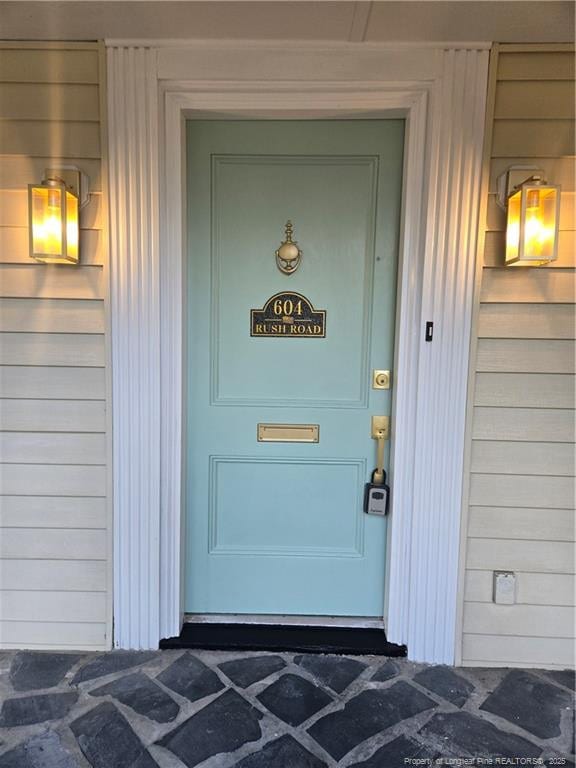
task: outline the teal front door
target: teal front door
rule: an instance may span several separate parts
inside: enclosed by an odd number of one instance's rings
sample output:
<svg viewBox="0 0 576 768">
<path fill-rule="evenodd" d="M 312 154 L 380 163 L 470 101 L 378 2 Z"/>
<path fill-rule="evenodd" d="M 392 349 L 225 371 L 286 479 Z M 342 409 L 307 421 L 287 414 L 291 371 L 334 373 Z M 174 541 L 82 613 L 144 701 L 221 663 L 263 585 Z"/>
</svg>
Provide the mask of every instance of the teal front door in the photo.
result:
<svg viewBox="0 0 576 768">
<path fill-rule="evenodd" d="M 371 438 L 371 416 L 389 414 L 392 390 L 373 388 L 373 370 L 392 370 L 404 127 L 402 120 L 296 121 L 198 121 L 187 123 L 188 179 L 187 456 L 186 611 L 190 613 L 281 614 L 347 616 L 383 616 L 387 519 L 363 513 L 363 491 L 376 464 L 376 441 Z M 298 241 L 292 246 L 275 255 L 283 241 Z"/>
</svg>

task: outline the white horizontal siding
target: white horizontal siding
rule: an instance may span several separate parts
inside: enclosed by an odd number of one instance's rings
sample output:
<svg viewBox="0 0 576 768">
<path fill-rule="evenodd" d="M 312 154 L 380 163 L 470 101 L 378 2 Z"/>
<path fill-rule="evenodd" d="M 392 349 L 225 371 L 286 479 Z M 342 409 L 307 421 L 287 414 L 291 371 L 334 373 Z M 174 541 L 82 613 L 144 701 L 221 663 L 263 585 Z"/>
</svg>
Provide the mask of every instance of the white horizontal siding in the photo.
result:
<svg viewBox="0 0 576 768">
<path fill-rule="evenodd" d="M 541 119 L 496 119 L 493 128 L 493 157 L 507 157 L 519 154 L 528 158 L 537 154 L 552 157 L 572 154 L 574 146 L 574 119 L 558 119 L 546 120 L 546 141 L 543 142 L 543 127 Z"/>
<path fill-rule="evenodd" d="M 505 636 L 539 636 L 545 638 L 572 638 L 575 619 L 574 607 L 570 606 L 502 605 L 490 603 L 479 603 L 469 602 L 465 604 L 464 621 L 464 632 L 477 635 L 488 634 L 497 634 Z"/>
<path fill-rule="evenodd" d="M 568 48 L 551 51 L 539 46 L 501 46 L 497 61 L 491 156 L 487 165 L 488 188 L 475 369 L 471 383 L 473 397 L 470 427 L 469 496 L 465 505 L 467 525 L 463 563 L 463 614 L 461 662 L 466 665 L 561 667 L 574 666 L 575 471 L 575 340 L 576 335 L 575 280 L 576 237 L 573 98 L 574 86 L 574 52 Z M 496 178 L 511 165 L 540 166 L 551 183 L 561 184 L 559 259 L 552 265 L 540 268 L 517 269 L 504 267 L 506 215 L 496 204 Z M 494 570 L 514 571 L 516 578 L 516 603 L 508 606 L 493 602 Z"/>
<path fill-rule="evenodd" d="M 0 644 L 7 649 L 24 647 L 33 649 L 50 650 L 67 649 L 95 651 L 107 648 L 110 644 L 108 625 L 103 622 L 68 622 L 60 621 L 50 622 L 46 621 L 41 623 L 32 621 L 0 621 Z"/>
<path fill-rule="evenodd" d="M 573 304 L 483 304 L 480 308 L 478 331 L 479 338 L 485 337 L 492 340 L 502 339 L 574 339 L 576 334 L 576 312 Z"/>
<path fill-rule="evenodd" d="M 44 400 L 2 399 L 0 403 L 0 426 L 3 430 L 22 432 L 26 431 L 35 432 L 104 432 L 106 427 L 105 401 L 92 400 L 88 401 L 76 400 Z"/>
<path fill-rule="evenodd" d="M 506 118 L 511 119 L 541 118 L 545 116 L 550 119 L 558 118 L 563 119 L 571 119 L 573 115 L 573 86 L 571 80 L 526 80 L 522 82 L 505 80 L 500 82 L 496 98 L 494 118 L 499 119 Z"/>
<path fill-rule="evenodd" d="M 3 588 L 7 590 L 29 592 L 27 591 L 58 592 L 66 591 L 75 592 L 107 592 L 107 566 L 104 560 L 100 561 L 49 559 L 22 559 L 14 558 L 0 560 L 0 580 Z"/>
<path fill-rule="evenodd" d="M 69 365 L 103 367 L 105 363 L 105 344 L 103 335 L 60 334 L 19 332 L 21 333 L 1 333 L 0 338 L 0 361 L 3 365 L 32 366 L 44 366 Z"/>
<path fill-rule="evenodd" d="M 7 528 L 61 528 L 65 529 L 76 528 L 105 529 L 107 523 L 105 498 L 91 497 L 31 496 L 7 496 L 2 497 L 2 505 L 0 509 L 0 527 Z"/>
<path fill-rule="evenodd" d="M 572 409 L 574 405 L 574 396 L 576 389 L 576 377 L 572 375 L 540 374 L 525 373 L 521 374 L 507 373 L 478 373 L 476 377 L 475 396 L 476 406 L 514 407 L 520 403 L 524 408 L 541 409 Z"/>
<path fill-rule="evenodd" d="M 550 408 L 500 407 L 483 407 L 479 406 L 475 408 L 473 426 L 473 439 L 502 440 L 518 440 L 550 442 L 573 442 L 575 433 L 574 416 L 573 410 L 569 409 Z M 517 401 L 518 406 L 525 405 L 521 401 Z"/>
<path fill-rule="evenodd" d="M 0 103 L 0 118 L 11 120 L 51 120 L 56 112 L 59 118 L 71 121 L 99 121 L 99 103 L 98 84 L 81 84 L 59 83 L 46 84 L 14 82 L 3 84 L 3 97 Z"/>
<path fill-rule="evenodd" d="M 507 636 L 500 634 L 473 634 L 465 633 L 463 637 L 463 657 L 465 666 L 487 666 L 524 667 L 531 666 L 539 668 L 562 669 L 574 666 L 575 661 L 574 642 L 572 638 L 556 638 L 537 636 Z"/>
<path fill-rule="evenodd" d="M 0 391 L 5 398 L 14 399 L 98 400 L 104 400 L 106 396 L 105 368 L 60 366 L 62 367 L 5 365 L 0 367 Z"/>
<path fill-rule="evenodd" d="M 42 265 L 34 263 L 27 264 L 0 264 L 0 297 L 17 298 L 28 298 L 32 296 L 36 298 L 57 299 L 102 299 L 104 295 L 104 288 L 102 268 L 94 266 L 80 266 L 75 268 L 58 265 Z"/>
<path fill-rule="evenodd" d="M 52 333 L 69 334 L 104 334 L 105 328 L 103 302 L 99 301 L 84 301 L 72 299 L 51 300 L 47 299 L 40 302 L 35 299 L 11 298 L 0 299 L 0 326 L 4 332 L 24 332 L 48 334 Z M 102 365 L 105 358 L 101 357 Z M 60 337 L 57 341 L 63 341 Z"/>
<path fill-rule="evenodd" d="M 0 611 L 4 621 L 33 621 L 40 622 L 51 621 L 98 622 L 104 622 L 106 618 L 106 594 L 99 592 L 57 591 L 27 591 L 3 589 L 0 593 Z"/>
<path fill-rule="evenodd" d="M 102 230 L 104 199 L 102 194 L 99 62 L 98 46 L 91 44 L 66 44 L 61 46 L 0 44 L 0 331 L 0 581 L 0 647 L 107 649 L 111 646 L 110 543 L 108 493 L 109 440 L 106 377 L 106 246 Z M 42 265 L 28 258 L 27 184 L 41 182 L 45 168 L 74 163 L 90 177 L 90 201 L 80 214 L 80 267 Z"/>
<path fill-rule="evenodd" d="M 470 505 L 527 507 L 568 509 L 573 508 L 574 500 L 574 477 L 555 477 L 532 475 L 506 474 L 487 474 L 473 473 L 471 477 L 470 494 Z"/>
<path fill-rule="evenodd" d="M 37 432 L 6 432 L 0 434 L 0 453 L 5 463 L 55 464 L 106 465 L 106 438 L 104 434 L 88 434 Z"/>
<path fill-rule="evenodd" d="M 477 354 L 477 372 L 500 372 L 513 373 L 517 372 L 536 373 L 561 373 L 574 374 L 575 354 L 574 343 L 570 340 L 542 339 L 479 339 Z"/>
<path fill-rule="evenodd" d="M 573 303 L 576 285 L 574 269 L 543 269 L 499 268 L 485 267 L 482 283 L 481 294 L 481 302 L 524 303 Z"/>
<path fill-rule="evenodd" d="M 79 49 L 66 48 L 51 50 L 46 48 L 39 44 L 36 49 L 24 46 L 20 49 L 10 46 L 0 49 L 0 70 L 3 83 L 80 83 L 99 84 L 99 71 L 98 54 L 96 48 L 85 46 Z"/>
<path fill-rule="evenodd" d="M 508 441 L 482 441 L 476 440 L 472 447 L 472 472 L 477 473 L 510 474 L 552 475 L 573 476 L 576 456 L 574 444 L 566 443 L 550 443 L 538 442 L 528 443 Z"/>
<path fill-rule="evenodd" d="M 99 158 L 101 153 L 100 142 L 100 127 L 99 122 L 62 122 L 53 118 L 50 122 L 50 131 L 46 131 L 45 120 L 1 120 L 0 125 L 0 141 L 6 154 L 23 154 L 23 148 L 27 148 L 28 153 L 33 156 L 49 156 L 54 146 L 66 146 L 66 156 L 72 160 L 84 158 Z"/>
<path fill-rule="evenodd" d="M 468 534 L 471 538 L 524 539 L 540 541 L 564 541 L 571 542 L 575 541 L 574 511 L 570 509 L 518 507 L 508 507 L 472 506 L 470 510 Z"/>
<path fill-rule="evenodd" d="M 493 536 L 489 538 L 469 538 L 467 565 L 470 569 L 490 570 L 523 571 L 529 570 L 535 573 L 560 573 L 571 574 L 575 573 L 574 546 L 573 542 L 562 542 L 545 540 L 535 540 L 507 539 Z"/>
<path fill-rule="evenodd" d="M 74 560 L 79 561 L 106 560 L 106 531 L 97 529 L 86 529 L 8 528 L 3 531 L 0 540 L 0 556 L 7 559 L 28 560 Z"/>
<path fill-rule="evenodd" d="M 98 496 L 102 497 L 106 495 L 106 468 L 99 466 L 16 464 L 3 464 L 0 476 L 0 486 L 6 495 L 46 495 L 69 496 Z"/>
<path fill-rule="evenodd" d="M 545 50 L 539 50 L 537 46 L 526 46 L 526 51 L 521 51 L 516 47 L 511 53 L 504 45 L 501 50 L 498 62 L 498 82 L 531 80 L 536 81 L 540 80 L 551 81 L 574 80 L 574 55 L 572 51 L 566 50 L 549 51 Z M 546 142 L 546 136 L 541 141 Z"/>
<path fill-rule="evenodd" d="M 573 606 L 575 597 L 575 581 L 573 576 L 568 574 L 555 574 L 520 572 L 516 574 L 516 600 L 518 604 L 553 606 Z M 493 575 L 491 571 L 468 570 L 466 574 L 465 587 L 465 600 L 469 602 L 481 602 L 493 604 Z"/>
</svg>

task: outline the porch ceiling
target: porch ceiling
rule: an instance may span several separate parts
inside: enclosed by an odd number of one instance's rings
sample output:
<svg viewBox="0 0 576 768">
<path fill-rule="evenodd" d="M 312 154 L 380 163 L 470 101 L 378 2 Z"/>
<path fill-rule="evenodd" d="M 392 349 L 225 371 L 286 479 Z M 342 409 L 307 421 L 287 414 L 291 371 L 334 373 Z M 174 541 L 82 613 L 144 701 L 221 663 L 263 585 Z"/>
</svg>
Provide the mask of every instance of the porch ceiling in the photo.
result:
<svg viewBox="0 0 576 768">
<path fill-rule="evenodd" d="M 193 39 L 312 40 L 367 42 L 428 41 L 567 42 L 574 40 L 574 0 L 455 0 L 439 2 L 435 0 L 380 0 L 373 2 L 275 0 L 245 1 L 135 0 L 59 0 L 9 0 L 0 2 L 0 37 L 6 40 L 92 40 L 106 38 Z"/>
</svg>

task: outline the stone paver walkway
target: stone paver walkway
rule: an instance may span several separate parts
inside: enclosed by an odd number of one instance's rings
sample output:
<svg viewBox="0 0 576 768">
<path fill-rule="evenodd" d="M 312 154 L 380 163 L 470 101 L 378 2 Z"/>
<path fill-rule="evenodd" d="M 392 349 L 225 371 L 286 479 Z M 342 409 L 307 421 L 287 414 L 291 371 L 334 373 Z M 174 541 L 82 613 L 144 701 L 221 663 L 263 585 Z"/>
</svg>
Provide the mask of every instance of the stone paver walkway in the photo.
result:
<svg viewBox="0 0 576 768">
<path fill-rule="evenodd" d="M 434 760 L 452 765 L 574 765 L 574 672 L 512 669 L 458 669 L 414 664 L 401 659 L 307 655 L 289 653 L 269 654 L 196 651 L 130 652 L 116 651 L 104 654 L 22 652 L 0 652 L 0 768 L 269 768 L 389 768 L 432 765 Z"/>
</svg>

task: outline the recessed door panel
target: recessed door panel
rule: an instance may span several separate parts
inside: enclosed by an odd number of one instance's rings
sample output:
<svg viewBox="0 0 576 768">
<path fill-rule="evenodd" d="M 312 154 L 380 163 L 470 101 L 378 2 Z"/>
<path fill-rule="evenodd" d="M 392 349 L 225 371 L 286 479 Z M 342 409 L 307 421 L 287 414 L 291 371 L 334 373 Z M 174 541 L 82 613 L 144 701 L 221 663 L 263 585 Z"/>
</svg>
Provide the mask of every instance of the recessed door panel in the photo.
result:
<svg viewBox="0 0 576 768">
<path fill-rule="evenodd" d="M 378 157 L 313 155 L 298 157 L 224 155 L 212 158 L 212 255 L 213 263 L 212 302 L 215 312 L 212 334 L 214 370 L 213 399 L 214 404 L 247 404 L 365 406 L 367 390 L 364 373 L 369 345 L 375 210 Z M 264 297 L 272 296 L 279 287 L 288 287 L 320 305 L 330 296 L 329 332 L 321 344 L 301 344 L 302 339 L 263 338 L 257 343 L 246 333 L 249 320 L 245 307 L 260 308 Z M 295 236 L 305 249 L 301 266 L 283 286 L 274 258 L 262 259 L 264 253 L 272 255 L 283 237 L 287 216 L 295 222 Z M 344 368 L 340 362 L 344 355 L 349 363 Z"/>
<path fill-rule="evenodd" d="M 359 516 L 355 513 L 358 505 L 357 490 L 365 473 L 365 462 L 341 460 L 304 460 L 300 459 L 248 457 L 242 458 L 212 457 L 211 464 L 210 554 L 262 555 L 335 556 L 363 556 L 363 529 Z M 240 487 L 248 513 L 248 527 L 245 517 L 238 514 L 238 502 L 237 491 Z M 275 489 L 273 497 L 268 497 L 259 491 L 269 485 Z"/>
<path fill-rule="evenodd" d="M 404 121 L 351 120 L 347 121 L 189 121 L 188 126 L 188 207 L 187 492 L 186 611 L 201 613 L 244 613 L 379 616 L 383 609 L 387 519 L 362 512 L 363 489 L 375 466 L 376 446 L 370 435 L 371 415 L 389 415 L 392 391 L 372 388 L 372 370 L 392 370 Z M 286 236 L 288 219 L 302 258 L 292 275 L 280 271 L 275 253 Z M 284 330 L 276 335 L 255 334 L 251 312 L 266 309 Z M 323 313 L 323 333 L 306 333 L 307 307 Z M 279 295 L 285 297 L 279 304 L 267 303 Z"/>
</svg>

